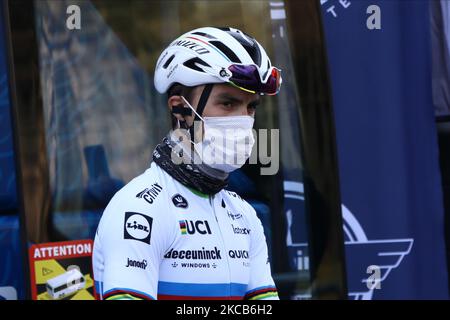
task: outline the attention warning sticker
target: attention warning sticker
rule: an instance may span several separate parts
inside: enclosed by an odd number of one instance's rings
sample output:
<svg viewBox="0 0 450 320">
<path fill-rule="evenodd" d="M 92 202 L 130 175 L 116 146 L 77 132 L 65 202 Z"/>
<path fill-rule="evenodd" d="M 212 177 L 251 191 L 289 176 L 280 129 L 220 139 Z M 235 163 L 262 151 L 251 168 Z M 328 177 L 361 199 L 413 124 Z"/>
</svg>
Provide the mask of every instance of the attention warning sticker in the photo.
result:
<svg viewBox="0 0 450 320">
<path fill-rule="evenodd" d="M 93 300 L 95 295 L 92 275 L 91 259 L 93 248 L 93 240 L 77 240 L 75 241 L 57 242 L 32 245 L 29 249 L 29 254 L 31 278 L 32 299 L 37 300 Z"/>
</svg>

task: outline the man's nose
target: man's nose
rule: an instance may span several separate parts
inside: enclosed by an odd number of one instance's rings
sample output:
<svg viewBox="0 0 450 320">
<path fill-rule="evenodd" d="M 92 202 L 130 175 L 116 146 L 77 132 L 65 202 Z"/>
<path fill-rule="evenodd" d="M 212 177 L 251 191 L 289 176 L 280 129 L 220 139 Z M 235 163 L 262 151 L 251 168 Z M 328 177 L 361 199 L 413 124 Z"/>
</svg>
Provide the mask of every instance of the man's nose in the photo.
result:
<svg viewBox="0 0 450 320">
<path fill-rule="evenodd" d="M 245 115 L 249 115 L 249 111 L 247 107 L 248 106 L 243 105 L 242 107 L 241 105 L 240 111 L 241 109 L 240 115 L 245 116 Z"/>
</svg>

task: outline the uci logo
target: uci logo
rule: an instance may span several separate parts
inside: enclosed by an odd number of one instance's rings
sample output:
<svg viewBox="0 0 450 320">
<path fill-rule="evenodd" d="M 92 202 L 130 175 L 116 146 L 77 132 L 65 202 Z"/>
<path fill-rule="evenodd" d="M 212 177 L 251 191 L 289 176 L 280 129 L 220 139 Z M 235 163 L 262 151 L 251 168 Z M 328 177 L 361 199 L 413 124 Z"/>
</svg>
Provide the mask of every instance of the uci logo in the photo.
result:
<svg viewBox="0 0 450 320">
<path fill-rule="evenodd" d="M 124 235 L 124 239 L 130 239 L 144 242 L 145 243 L 150 244 L 151 233 L 152 223 L 152 218 L 142 214 L 133 212 L 126 212 L 125 214 Z"/>
<path fill-rule="evenodd" d="M 175 207 L 181 208 L 185 208 L 184 209 L 188 207 L 188 203 L 186 199 L 181 195 L 179 194 L 177 194 L 172 197 L 172 201 Z"/>
<path fill-rule="evenodd" d="M 182 236 L 188 234 L 192 235 L 196 233 L 202 234 L 203 235 L 212 233 L 207 220 L 202 221 L 200 220 L 196 221 L 181 220 L 179 223 Z"/>
</svg>

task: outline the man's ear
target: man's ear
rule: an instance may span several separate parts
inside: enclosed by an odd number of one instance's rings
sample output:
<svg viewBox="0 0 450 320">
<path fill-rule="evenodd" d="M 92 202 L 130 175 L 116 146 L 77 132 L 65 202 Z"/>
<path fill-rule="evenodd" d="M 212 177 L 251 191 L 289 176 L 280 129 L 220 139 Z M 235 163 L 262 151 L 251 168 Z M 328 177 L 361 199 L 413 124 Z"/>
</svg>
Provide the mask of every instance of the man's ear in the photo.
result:
<svg viewBox="0 0 450 320">
<path fill-rule="evenodd" d="M 185 106 L 185 104 L 181 96 L 176 95 L 172 96 L 168 99 L 168 106 L 171 113 L 172 114 L 181 122 L 185 121 L 190 122 L 191 122 L 193 118 L 192 115 L 192 110 L 187 106 Z"/>
</svg>

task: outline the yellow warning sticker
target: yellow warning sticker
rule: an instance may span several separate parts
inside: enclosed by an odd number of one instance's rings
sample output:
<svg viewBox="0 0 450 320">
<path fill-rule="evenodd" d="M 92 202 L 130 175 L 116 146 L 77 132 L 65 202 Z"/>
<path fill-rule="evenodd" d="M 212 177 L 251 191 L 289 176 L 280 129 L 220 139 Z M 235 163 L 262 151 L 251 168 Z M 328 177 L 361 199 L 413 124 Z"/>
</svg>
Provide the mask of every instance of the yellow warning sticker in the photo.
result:
<svg viewBox="0 0 450 320">
<path fill-rule="evenodd" d="M 95 299 L 95 290 L 94 281 L 92 277 L 91 259 L 93 243 L 92 240 L 80 240 L 78 241 L 72 241 L 40 244 L 31 246 L 29 250 L 30 265 L 32 288 L 32 298 L 36 300 L 90 300 Z"/>
</svg>

